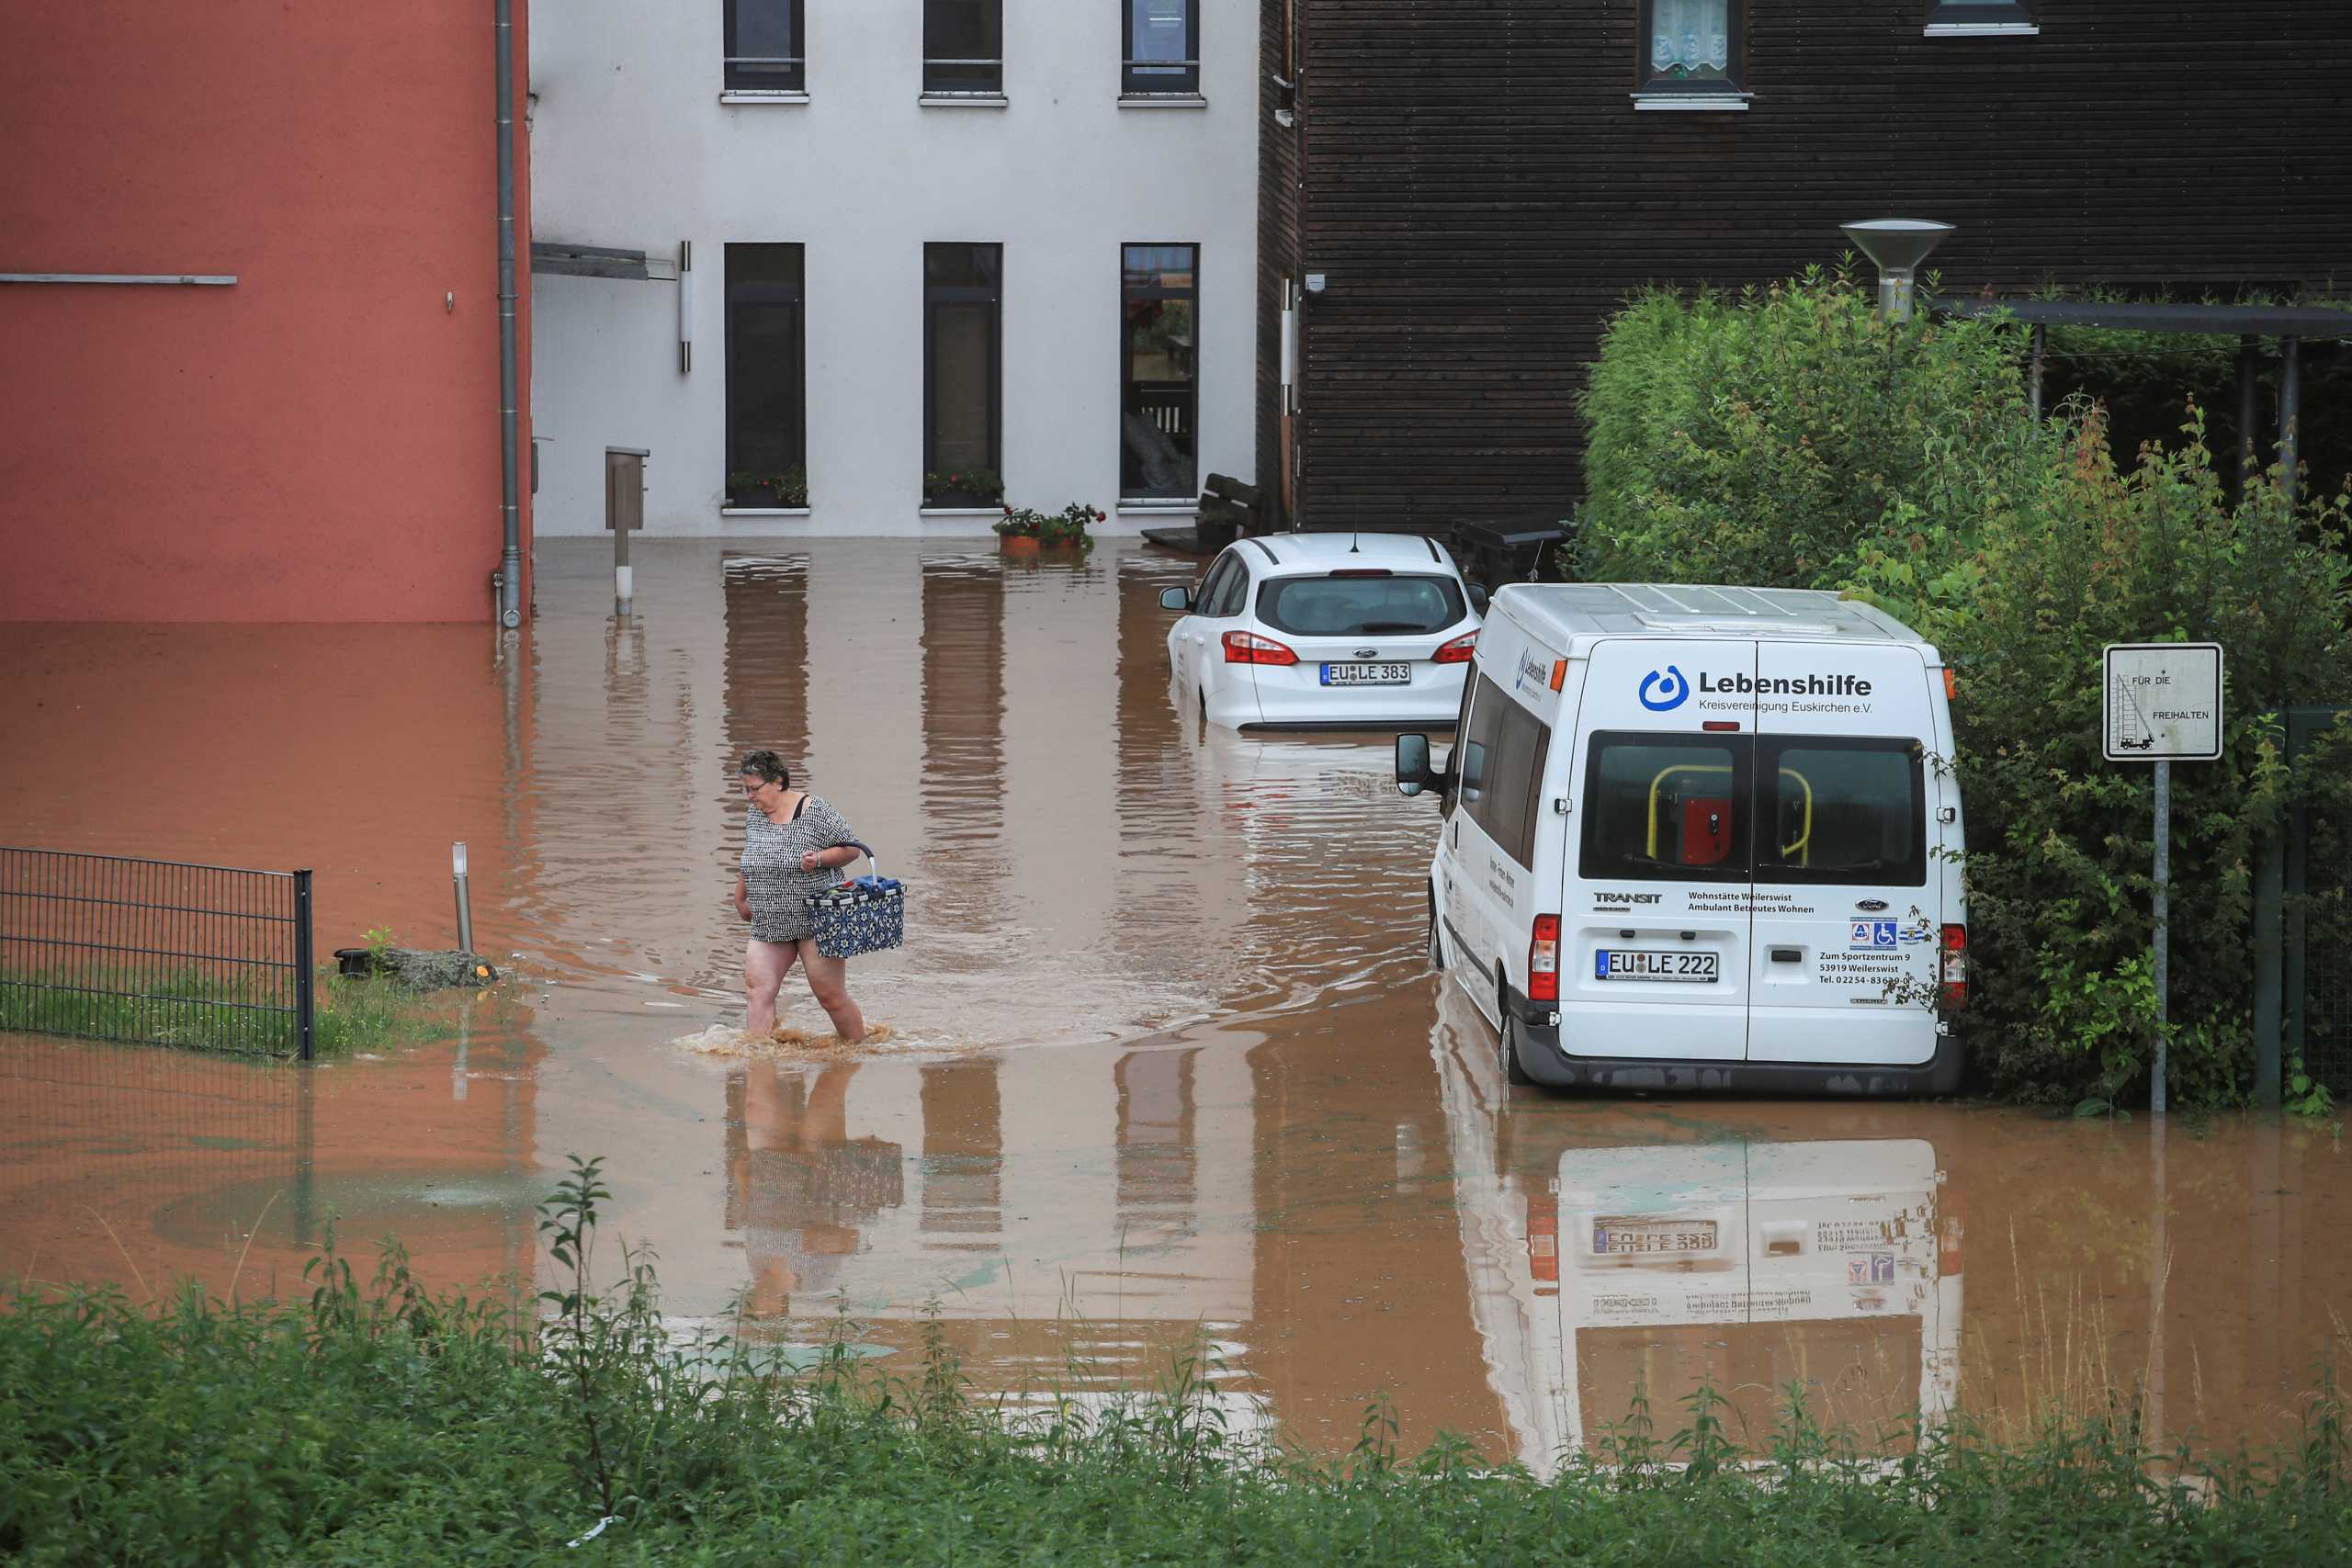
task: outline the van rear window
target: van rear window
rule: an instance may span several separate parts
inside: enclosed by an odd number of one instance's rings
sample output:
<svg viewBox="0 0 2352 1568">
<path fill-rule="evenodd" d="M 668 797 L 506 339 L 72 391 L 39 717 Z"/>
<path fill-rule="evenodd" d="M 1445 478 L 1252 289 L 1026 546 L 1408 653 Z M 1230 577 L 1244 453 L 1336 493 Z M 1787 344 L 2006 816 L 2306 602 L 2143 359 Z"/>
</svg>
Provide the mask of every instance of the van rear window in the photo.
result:
<svg viewBox="0 0 2352 1568">
<path fill-rule="evenodd" d="M 1593 736 L 1586 785 L 1580 875 L 1591 878 L 1918 886 L 1926 883 L 1926 781 L 1917 741 L 1897 738 L 1700 737 L 1606 731 Z"/>
<path fill-rule="evenodd" d="M 1593 736 L 1585 796 L 1580 875 L 1590 878 L 1747 882 L 1750 878 L 1748 773 L 1751 744 L 1747 738 L 1713 741 L 1692 737 L 1631 732 L 1603 732 Z"/>
<path fill-rule="evenodd" d="M 1273 579 L 1261 592 L 1259 617 L 1277 629 L 1302 636 L 1423 636 L 1449 627 L 1465 617 L 1460 588 L 1451 578 L 1437 576 L 1381 575 L 1355 577 L 1293 577 Z"/>
<path fill-rule="evenodd" d="M 1758 853 L 1757 881 L 1770 883 L 1923 886 L 1926 879 L 1924 832 L 1926 803 L 1923 770 L 1917 742 L 1896 739 L 1788 739 L 1758 737 L 1766 796 L 1764 817 L 1775 824 Z"/>
</svg>

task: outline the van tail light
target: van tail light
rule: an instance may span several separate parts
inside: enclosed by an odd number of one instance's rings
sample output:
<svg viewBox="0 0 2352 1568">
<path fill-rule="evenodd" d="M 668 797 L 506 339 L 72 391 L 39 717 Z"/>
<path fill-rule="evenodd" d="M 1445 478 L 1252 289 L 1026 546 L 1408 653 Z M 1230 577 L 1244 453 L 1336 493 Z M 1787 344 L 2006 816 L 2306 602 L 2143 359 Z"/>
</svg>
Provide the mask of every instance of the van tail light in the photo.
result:
<svg viewBox="0 0 2352 1568">
<path fill-rule="evenodd" d="M 1555 1002 L 1558 1001 L 1560 917 L 1555 914 L 1537 915 L 1533 920 L 1528 964 L 1529 981 L 1527 996 L 1530 1001 Z"/>
<path fill-rule="evenodd" d="M 1558 1205 L 1556 1198 L 1548 1194 L 1529 1193 L 1526 1202 L 1526 1231 L 1531 1279 L 1539 1285 L 1549 1284 L 1556 1288 L 1558 1280 Z"/>
<path fill-rule="evenodd" d="M 1942 926 L 1940 951 L 1940 988 L 1943 1007 L 1948 1011 L 1964 1010 L 1968 1002 L 1967 931 L 1964 925 L 1954 923 Z"/>
<path fill-rule="evenodd" d="M 1474 631 L 1446 641 L 1432 655 L 1432 661 L 1438 664 L 1467 663 L 1473 659 L 1478 634 Z"/>
<path fill-rule="evenodd" d="M 1234 630 L 1224 633 L 1221 639 L 1227 663 L 1289 666 L 1298 663 L 1297 655 L 1288 647 L 1272 639 L 1245 631 Z"/>
<path fill-rule="evenodd" d="M 1943 685 L 1948 700 L 1957 698 L 1955 671 L 1947 665 L 1942 671 Z"/>
<path fill-rule="evenodd" d="M 1962 1272 L 1965 1222 L 1964 1206 L 1960 1194 L 1947 1186 L 1938 1194 L 1938 1279 L 1958 1278 Z"/>
</svg>

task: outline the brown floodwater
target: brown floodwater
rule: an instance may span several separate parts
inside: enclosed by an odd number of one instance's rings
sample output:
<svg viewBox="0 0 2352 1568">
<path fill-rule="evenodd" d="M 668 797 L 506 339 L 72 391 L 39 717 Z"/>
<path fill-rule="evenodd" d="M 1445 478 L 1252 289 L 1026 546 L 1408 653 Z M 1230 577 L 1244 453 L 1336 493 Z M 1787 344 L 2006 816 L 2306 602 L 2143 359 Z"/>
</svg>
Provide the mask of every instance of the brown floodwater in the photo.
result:
<svg viewBox="0 0 2352 1568">
<path fill-rule="evenodd" d="M 538 1272 L 533 1208 L 576 1154 L 602 1156 L 611 1189 L 599 1269 L 617 1273 L 619 1243 L 651 1245 L 673 1315 L 805 1347 L 850 1320 L 888 1363 L 910 1359 L 932 1316 L 980 1386 L 1013 1393 L 1151 1386 L 1190 1352 L 1234 1414 L 1321 1449 L 1346 1448 L 1384 1395 L 1410 1450 L 1446 1427 L 1531 1463 L 1596 1435 L 1645 1389 L 1667 1433 L 1702 1378 L 1758 1433 L 1785 1389 L 1867 1438 L 1914 1408 L 2021 1427 L 2048 1404 L 2138 1395 L 2163 1440 L 2285 1439 L 2344 1329 L 2352 1177 L 2336 1129 L 2231 1116 L 2080 1122 L 1980 1106 L 1564 1099 L 1503 1087 L 1485 1023 L 1425 967 L 1421 884 L 1437 814 L 1393 791 L 1385 738 L 1252 739 L 1201 729 L 1170 703 L 1158 594 L 1194 565 L 1120 541 L 1079 564 L 1005 564 L 989 551 L 912 541 L 644 542 L 633 616 L 615 618 L 601 545 L 542 546 L 537 621 L 519 637 L 468 626 L 0 626 L 0 843 L 315 871 L 321 951 L 388 927 L 403 945 L 453 945 L 447 844 L 469 842 L 477 945 L 514 969 L 494 995 L 456 1001 L 457 1039 L 307 1069 L 53 1040 L 0 1037 L 0 1277 L 118 1283 L 142 1298 L 191 1277 L 220 1294 L 291 1293 L 331 1220 L 346 1245 L 397 1234 L 434 1283 L 508 1292 Z M 853 963 L 853 987 L 888 1044 L 747 1056 L 695 1050 L 741 1019 L 737 761 L 764 745 L 837 806 L 910 889 L 908 945 Z M 782 1021 L 821 1038 L 825 1019 L 795 981 Z"/>
</svg>

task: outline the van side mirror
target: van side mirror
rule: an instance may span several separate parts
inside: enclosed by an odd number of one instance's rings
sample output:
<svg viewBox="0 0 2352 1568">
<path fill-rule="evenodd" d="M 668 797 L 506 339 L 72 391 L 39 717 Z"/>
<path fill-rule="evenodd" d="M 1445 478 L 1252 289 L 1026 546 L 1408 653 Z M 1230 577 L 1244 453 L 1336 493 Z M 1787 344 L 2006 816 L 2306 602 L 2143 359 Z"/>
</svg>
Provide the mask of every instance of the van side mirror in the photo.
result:
<svg viewBox="0 0 2352 1568">
<path fill-rule="evenodd" d="M 1446 775 L 1431 768 L 1430 745 L 1426 737 L 1417 734 L 1398 734 L 1395 743 L 1395 778 L 1400 793 L 1408 797 L 1417 795 L 1428 788 L 1442 788 L 1446 781 Z"/>
<path fill-rule="evenodd" d="M 1465 583 L 1466 593 L 1472 612 L 1483 618 L 1487 611 L 1490 600 L 1487 591 L 1484 585 L 1475 582 Z"/>
<path fill-rule="evenodd" d="M 1192 592 L 1184 588 L 1170 588 L 1162 591 L 1159 596 L 1159 605 L 1166 610 L 1187 613 L 1193 609 L 1194 602 Z"/>
</svg>

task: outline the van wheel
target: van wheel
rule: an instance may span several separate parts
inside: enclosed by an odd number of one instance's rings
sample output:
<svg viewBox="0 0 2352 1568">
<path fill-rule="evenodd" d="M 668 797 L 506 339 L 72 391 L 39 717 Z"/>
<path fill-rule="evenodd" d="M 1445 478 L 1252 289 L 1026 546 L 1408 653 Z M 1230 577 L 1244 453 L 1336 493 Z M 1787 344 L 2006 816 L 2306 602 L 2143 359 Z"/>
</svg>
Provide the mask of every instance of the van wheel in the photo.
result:
<svg viewBox="0 0 2352 1568">
<path fill-rule="evenodd" d="M 1503 1010 L 1499 1048 L 1502 1071 L 1507 1083 L 1514 1087 L 1532 1087 L 1535 1081 L 1521 1066 L 1518 1046 L 1518 1022 L 1506 1006 Z"/>
</svg>

